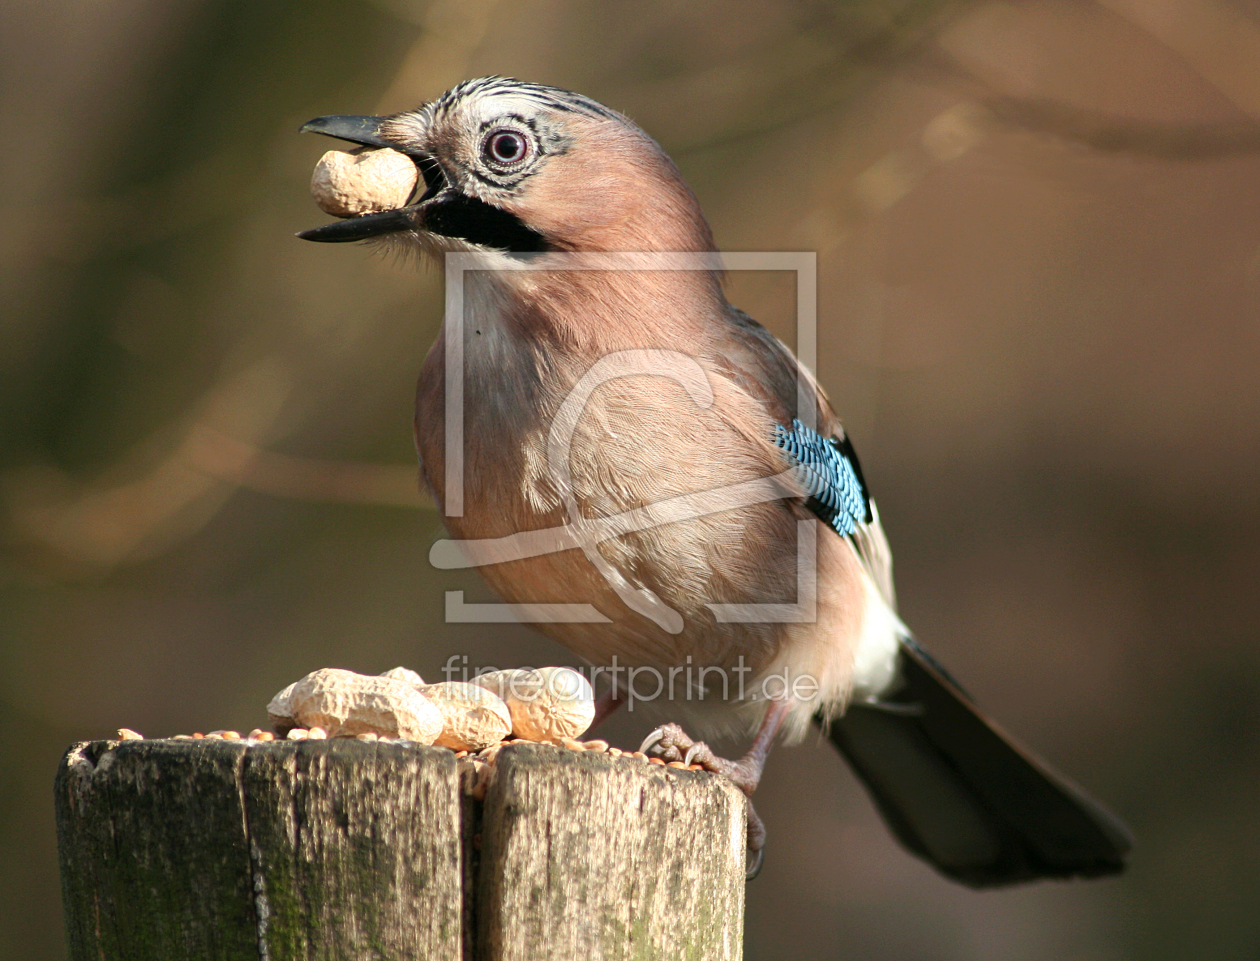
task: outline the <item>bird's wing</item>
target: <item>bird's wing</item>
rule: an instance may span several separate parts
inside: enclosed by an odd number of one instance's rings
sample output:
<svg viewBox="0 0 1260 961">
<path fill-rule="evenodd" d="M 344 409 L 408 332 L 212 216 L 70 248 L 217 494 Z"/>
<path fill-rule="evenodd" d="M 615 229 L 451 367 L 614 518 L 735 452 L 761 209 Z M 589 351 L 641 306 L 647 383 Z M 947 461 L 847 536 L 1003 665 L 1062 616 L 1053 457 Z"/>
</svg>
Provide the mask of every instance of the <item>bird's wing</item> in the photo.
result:
<svg viewBox="0 0 1260 961">
<path fill-rule="evenodd" d="M 854 448 L 828 398 L 814 376 L 772 333 L 743 312 L 731 307 L 729 316 L 735 339 L 743 348 L 742 357 L 731 359 L 731 367 L 759 374 L 740 386 L 762 393 L 776 420 L 774 441 L 797 470 L 808 494 L 807 506 L 821 519 L 849 541 L 889 609 L 896 610 L 891 551 Z M 815 398 L 818 430 L 806 426 L 789 414 L 796 409 L 799 377 L 804 379 L 809 392 Z"/>
<path fill-rule="evenodd" d="M 867 489 L 856 454 L 850 441 L 841 431 L 825 436 L 794 419 L 789 427 L 775 425 L 773 438 L 795 470 L 807 495 L 806 506 L 817 516 L 849 541 L 889 608 L 895 611 L 891 553 L 879 520 L 877 508 Z"/>
</svg>

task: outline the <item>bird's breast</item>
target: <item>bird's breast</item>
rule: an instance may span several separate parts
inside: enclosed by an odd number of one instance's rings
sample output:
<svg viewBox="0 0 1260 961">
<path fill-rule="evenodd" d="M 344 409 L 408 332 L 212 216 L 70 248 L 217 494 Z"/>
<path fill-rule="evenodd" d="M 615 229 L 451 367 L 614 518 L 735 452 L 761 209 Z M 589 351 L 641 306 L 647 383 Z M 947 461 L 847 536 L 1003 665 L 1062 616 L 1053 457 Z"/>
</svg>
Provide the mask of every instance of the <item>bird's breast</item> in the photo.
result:
<svg viewBox="0 0 1260 961">
<path fill-rule="evenodd" d="M 817 663 L 817 626 L 770 615 L 735 621 L 719 613 L 733 605 L 794 606 L 802 599 L 801 523 L 812 524 L 800 506 L 781 496 L 747 498 L 748 488 L 784 472 L 764 400 L 751 395 L 698 348 L 688 353 L 659 340 L 591 352 L 559 339 L 524 337 L 499 315 L 487 310 L 464 325 L 460 391 L 450 392 L 444 338 L 439 338 L 423 369 L 417 400 L 417 443 L 426 477 L 440 504 L 446 504 L 446 452 L 457 448 L 461 455 L 462 514 L 444 517 L 452 538 L 492 545 L 525 532 L 583 532 L 582 536 L 542 537 L 535 553 L 481 565 L 480 572 L 505 602 L 517 604 L 582 604 L 597 610 L 600 622 L 537 624 L 590 662 L 649 666 L 666 672 L 689 656 L 694 664 L 747 668 L 755 675 L 784 661 L 784 649 L 800 652 L 791 663 Z M 851 655 L 844 637 L 857 635 L 855 623 L 838 623 L 836 610 L 851 621 L 860 616 L 855 575 L 842 577 L 818 596 L 829 634 L 826 672 L 846 683 Z M 446 438 L 446 405 L 462 392 L 463 432 L 453 445 Z M 824 564 L 845 564 L 846 544 L 826 544 Z M 836 585 L 849 593 L 836 605 Z"/>
</svg>

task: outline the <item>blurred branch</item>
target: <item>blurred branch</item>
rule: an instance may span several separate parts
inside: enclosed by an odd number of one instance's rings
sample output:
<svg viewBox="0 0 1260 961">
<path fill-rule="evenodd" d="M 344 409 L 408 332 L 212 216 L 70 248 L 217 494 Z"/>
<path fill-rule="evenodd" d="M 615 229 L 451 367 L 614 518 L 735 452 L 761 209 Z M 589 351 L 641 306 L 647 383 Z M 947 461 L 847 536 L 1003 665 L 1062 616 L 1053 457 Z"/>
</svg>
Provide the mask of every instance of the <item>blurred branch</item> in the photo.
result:
<svg viewBox="0 0 1260 961">
<path fill-rule="evenodd" d="M 1249 119 L 1208 123 L 1166 123 L 1125 117 L 1040 97 L 1020 97 L 999 91 L 944 49 L 922 50 L 914 66 L 922 71 L 929 71 L 937 82 L 944 79 L 984 108 L 992 121 L 1032 132 L 1045 134 L 1101 151 L 1130 153 L 1157 158 L 1181 160 L 1209 159 L 1254 152 L 1260 148 L 1260 123 Z"/>
<path fill-rule="evenodd" d="M 283 364 L 264 360 L 207 392 L 176 445 L 155 458 L 153 440 L 122 458 L 109 475 L 135 478 L 83 484 L 49 465 L 34 465 L 6 474 L 1 494 L 15 529 L 24 540 L 48 548 L 69 560 L 105 568 L 158 556 L 196 533 L 217 514 L 236 488 L 247 488 L 275 496 L 312 501 L 423 508 L 428 503 L 420 492 L 416 467 L 359 464 L 302 458 L 267 451 L 238 437 L 257 438 L 271 430 L 292 387 Z"/>
<path fill-rule="evenodd" d="M 1128 21 L 1174 52 L 1233 103 L 1255 120 L 1260 121 L 1260 25 L 1240 9 L 1215 0 L 1099 0 L 1100 5 Z"/>
<path fill-rule="evenodd" d="M 1229 122 L 1198 124 L 1170 124 L 1126 118 L 1040 98 L 989 96 L 980 100 L 998 122 L 1030 131 L 1047 134 L 1101 151 L 1130 153 L 1172 160 L 1195 160 L 1219 158 L 1260 151 L 1260 123 L 1244 120 Z"/>
<path fill-rule="evenodd" d="M 672 150 L 676 157 L 725 147 L 809 120 L 843 105 L 863 79 L 881 77 L 898 68 L 919 74 L 930 83 L 945 82 L 988 113 L 988 121 L 1057 138 L 1101 151 L 1133 154 L 1171 160 L 1200 160 L 1233 156 L 1260 151 L 1260 27 L 1240 13 L 1215 3 L 1175 6 L 1177 30 L 1156 15 L 1170 4 L 1157 0 L 1147 5 L 1126 0 L 1100 0 L 1101 4 L 1173 50 L 1198 73 L 1254 119 L 1208 123 L 1164 123 L 1121 116 L 1044 98 L 1014 96 L 997 89 L 933 42 L 943 29 L 973 4 L 962 2 L 909 4 L 872 35 L 842 50 L 832 65 L 811 80 L 809 92 L 773 98 L 774 109 L 762 115 L 750 110 L 741 123 Z M 767 61 L 776 61 L 772 51 L 759 51 Z"/>
<path fill-rule="evenodd" d="M 938 82 L 942 77 L 965 86 L 964 94 L 986 107 L 993 119 L 1006 125 L 1067 140 L 1097 150 L 1177 160 L 1211 159 L 1255 152 L 1260 148 L 1260 26 L 1240 11 L 1210 0 L 1190 4 L 1165 0 L 1098 0 L 1099 5 L 1124 19 L 1173 52 L 1250 118 L 1243 120 L 1206 123 L 1164 123 L 1121 116 L 1040 97 L 1013 96 L 997 89 L 941 46 L 919 46 L 911 68 L 930 72 Z"/>
<path fill-rule="evenodd" d="M 190 438 L 188 453 L 192 466 L 208 475 L 238 486 L 274 496 L 308 501 L 418 508 L 434 508 L 433 502 L 421 492 L 418 467 L 414 465 L 380 465 L 293 456 L 265 450 L 205 427 L 199 427 Z"/>
<path fill-rule="evenodd" d="M 910 0 L 885 15 L 882 22 L 854 40 L 853 25 L 814 38 L 826 41 L 828 52 L 820 64 L 809 61 L 804 50 L 795 48 L 801 38 L 789 37 L 744 53 L 740 62 L 723 65 L 723 75 L 758 77 L 757 86 L 731 101 L 732 114 L 718 118 L 717 131 L 711 130 L 714 115 L 711 104 L 701 115 L 687 110 L 674 111 L 679 127 L 658 138 L 667 142 L 671 156 L 678 159 L 772 134 L 851 103 L 863 88 L 885 78 L 895 68 L 915 58 L 956 16 L 975 5 L 976 0 Z M 715 78 L 691 75 L 667 77 L 646 89 L 625 91 L 627 98 L 677 100 L 679 90 L 693 84 L 709 96 Z M 709 120 L 710 130 L 698 124 L 697 120 Z M 658 122 L 670 119 L 668 114 L 657 117 Z"/>
</svg>

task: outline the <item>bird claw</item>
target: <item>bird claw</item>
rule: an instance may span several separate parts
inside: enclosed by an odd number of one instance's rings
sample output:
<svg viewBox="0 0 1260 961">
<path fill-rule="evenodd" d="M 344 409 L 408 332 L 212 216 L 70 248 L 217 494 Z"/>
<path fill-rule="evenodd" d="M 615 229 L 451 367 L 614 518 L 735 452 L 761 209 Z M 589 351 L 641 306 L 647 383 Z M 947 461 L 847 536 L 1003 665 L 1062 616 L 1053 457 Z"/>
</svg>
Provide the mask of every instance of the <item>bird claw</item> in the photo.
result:
<svg viewBox="0 0 1260 961">
<path fill-rule="evenodd" d="M 703 757 L 709 750 L 707 746 L 704 742 L 695 742 L 687 751 L 683 759 L 683 763 L 688 766 L 696 762 L 697 757 L 701 758 L 700 764 L 703 764 Z"/>
<path fill-rule="evenodd" d="M 716 756 L 705 742 L 694 741 L 679 725 L 672 723 L 660 726 L 650 734 L 640 749 L 645 753 L 649 752 L 667 762 L 679 761 L 688 766 L 697 764 L 707 771 L 727 777 L 743 790 L 745 794 L 750 794 L 755 782 L 751 783 L 741 764 Z"/>
<path fill-rule="evenodd" d="M 639 750 L 646 754 L 650 752 L 655 756 L 667 762 L 682 761 L 685 753 L 690 751 L 696 745 L 678 724 L 670 723 L 658 727 L 647 736 Z"/>
<path fill-rule="evenodd" d="M 746 853 L 746 859 L 745 880 L 750 881 L 757 877 L 764 864 L 765 854 L 764 847 L 755 850 L 749 849 Z"/>
<path fill-rule="evenodd" d="M 665 731 L 663 727 L 658 727 L 648 734 L 640 746 L 638 750 L 642 753 L 646 754 L 654 748 L 665 736 Z"/>
<path fill-rule="evenodd" d="M 715 756 L 706 743 L 693 741 L 678 724 L 670 723 L 654 729 L 645 739 L 639 750 L 645 754 L 649 753 L 666 761 L 681 761 L 686 765 L 699 764 L 703 769 L 723 776 L 732 781 L 746 796 L 751 795 L 760 773 L 747 770 L 748 761 L 736 762 Z M 749 881 L 760 872 L 764 858 L 765 827 L 749 800 L 747 807 L 747 852 L 745 876 Z"/>
</svg>

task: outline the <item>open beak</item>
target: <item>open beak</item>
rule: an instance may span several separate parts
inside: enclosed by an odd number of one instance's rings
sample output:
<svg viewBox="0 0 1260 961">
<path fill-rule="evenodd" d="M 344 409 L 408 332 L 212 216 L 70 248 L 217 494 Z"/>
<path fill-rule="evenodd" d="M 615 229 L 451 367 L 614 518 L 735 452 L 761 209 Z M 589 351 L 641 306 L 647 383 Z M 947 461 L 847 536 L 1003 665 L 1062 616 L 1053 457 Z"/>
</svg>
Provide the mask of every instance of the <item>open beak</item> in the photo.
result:
<svg viewBox="0 0 1260 961">
<path fill-rule="evenodd" d="M 389 233 L 421 229 L 422 206 L 445 186 L 445 179 L 437 162 L 429 155 L 409 150 L 386 138 L 381 131 L 385 118 L 370 116 L 334 115 L 314 119 L 301 127 L 300 132 L 316 133 L 368 147 L 387 148 L 404 153 L 416 163 L 426 187 L 424 193 L 415 203 L 395 209 L 350 218 L 300 232 L 298 238 L 318 242 L 347 242 L 367 239 Z"/>
<path fill-rule="evenodd" d="M 371 116 L 336 115 L 316 118 L 303 125 L 299 132 L 315 133 L 366 146 L 381 147 L 398 150 L 398 146 L 384 138 L 381 131 L 384 118 Z"/>
</svg>

